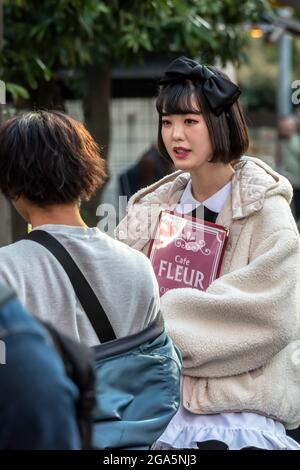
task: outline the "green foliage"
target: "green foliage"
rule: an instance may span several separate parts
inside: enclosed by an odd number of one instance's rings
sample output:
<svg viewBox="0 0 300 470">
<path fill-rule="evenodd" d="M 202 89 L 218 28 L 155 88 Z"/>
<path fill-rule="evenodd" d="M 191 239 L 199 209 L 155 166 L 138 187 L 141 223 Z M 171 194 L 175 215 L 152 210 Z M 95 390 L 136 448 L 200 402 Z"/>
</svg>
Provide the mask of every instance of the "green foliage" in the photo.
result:
<svg viewBox="0 0 300 470">
<path fill-rule="evenodd" d="M 26 99 L 30 98 L 29 97 L 29 94 L 27 90 L 23 87 L 17 84 L 8 82 L 7 84 L 6 82 L 6 91 L 11 94 L 12 98 L 15 100 L 19 98 L 20 97 Z"/>
<path fill-rule="evenodd" d="M 272 81 L 269 80 L 268 82 L 262 77 L 257 78 L 259 79 L 254 79 L 250 82 L 243 83 L 242 87 L 243 91 L 242 98 L 244 104 L 248 111 L 257 111 L 264 110 L 272 112 L 276 112 L 276 84 Z"/>
<path fill-rule="evenodd" d="M 1 57 L 1 65 L 4 72 L 4 80 L 19 84 L 28 89 L 36 89 L 41 82 L 52 80 L 58 71 L 83 68 L 88 64 L 96 62 L 110 64 L 118 62 L 125 64 L 141 59 L 147 52 L 170 53 L 183 52 L 191 56 L 196 56 L 207 62 L 213 62 L 217 57 L 223 62 L 242 59 L 241 52 L 246 40 L 241 24 L 259 18 L 265 8 L 264 0 L 191 0 L 48 0 L 44 2 L 36 0 L 5 0 L 4 5 L 4 45 Z M 12 93 L 16 97 L 16 87 Z"/>
</svg>

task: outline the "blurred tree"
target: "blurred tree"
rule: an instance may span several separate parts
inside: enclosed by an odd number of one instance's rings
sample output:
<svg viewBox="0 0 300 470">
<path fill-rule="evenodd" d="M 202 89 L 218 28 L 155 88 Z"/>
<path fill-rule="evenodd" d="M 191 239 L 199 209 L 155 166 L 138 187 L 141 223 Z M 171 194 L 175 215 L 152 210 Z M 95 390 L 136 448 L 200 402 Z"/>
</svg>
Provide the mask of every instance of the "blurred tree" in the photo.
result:
<svg viewBox="0 0 300 470">
<path fill-rule="evenodd" d="M 8 92 L 14 98 L 31 99 L 31 105 L 52 107 L 63 106 L 57 78 L 72 80 L 74 71 L 80 74 L 82 82 L 85 86 L 84 105 L 86 124 L 103 148 L 103 155 L 107 155 L 109 136 L 109 105 L 111 85 L 111 66 L 117 63 L 127 65 L 142 59 L 145 54 L 150 52 L 169 53 L 184 53 L 198 58 L 204 62 L 214 62 L 217 58 L 222 62 L 243 60 L 243 47 L 247 38 L 242 24 L 258 21 L 267 7 L 265 0 L 182 0 L 49 0 L 42 2 L 35 0 L 5 0 L 4 5 L 4 20 L 5 28 L 3 53 L 0 57 Z M 89 205 L 89 212 L 86 217 L 89 224 L 95 224 L 99 193 Z"/>
</svg>

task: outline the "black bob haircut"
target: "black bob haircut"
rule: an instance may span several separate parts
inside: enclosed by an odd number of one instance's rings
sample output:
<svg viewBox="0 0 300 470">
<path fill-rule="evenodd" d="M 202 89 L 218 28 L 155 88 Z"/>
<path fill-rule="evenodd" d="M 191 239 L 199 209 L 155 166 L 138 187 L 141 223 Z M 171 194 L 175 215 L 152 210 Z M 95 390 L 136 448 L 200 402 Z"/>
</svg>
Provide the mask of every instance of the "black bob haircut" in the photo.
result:
<svg viewBox="0 0 300 470">
<path fill-rule="evenodd" d="M 156 102 L 156 107 L 159 114 L 158 141 L 158 147 L 161 155 L 170 160 L 170 157 L 166 149 L 161 136 L 162 122 L 162 116 L 165 114 L 182 114 L 197 113 L 201 112 L 206 123 L 208 130 L 213 152 L 211 163 L 221 162 L 226 164 L 238 159 L 247 151 L 249 144 L 249 140 L 247 128 L 245 120 L 241 106 L 238 100 L 230 107 L 223 112 L 220 116 L 216 116 L 211 110 L 207 101 L 203 93 L 201 84 L 197 81 L 192 81 L 188 79 L 184 79 L 160 87 L 160 90 Z M 212 66 L 208 67 L 215 73 L 220 75 L 228 79 L 227 75 Z M 197 108 L 193 107 L 192 102 L 194 97 Z"/>
<path fill-rule="evenodd" d="M 0 188 L 2 192 L 8 199 L 15 200 L 22 196 L 31 202 L 41 207 L 58 204 L 88 201 L 97 189 L 106 180 L 105 163 L 100 154 L 98 146 L 86 128 L 79 122 L 62 112 L 38 110 L 18 115 L 4 122 L 0 128 Z"/>
</svg>

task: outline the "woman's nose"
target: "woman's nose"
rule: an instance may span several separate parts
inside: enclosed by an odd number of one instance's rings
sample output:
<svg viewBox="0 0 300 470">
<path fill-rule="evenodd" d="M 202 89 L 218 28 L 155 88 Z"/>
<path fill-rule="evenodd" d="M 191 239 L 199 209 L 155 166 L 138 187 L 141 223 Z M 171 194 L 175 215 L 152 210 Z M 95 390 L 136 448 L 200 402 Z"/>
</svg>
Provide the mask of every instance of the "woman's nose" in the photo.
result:
<svg viewBox="0 0 300 470">
<path fill-rule="evenodd" d="M 172 134 L 173 140 L 183 140 L 184 138 L 184 132 L 183 127 L 182 125 L 177 123 L 178 124 L 174 124 L 173 129 L 173 136 Z"/>
</svg>

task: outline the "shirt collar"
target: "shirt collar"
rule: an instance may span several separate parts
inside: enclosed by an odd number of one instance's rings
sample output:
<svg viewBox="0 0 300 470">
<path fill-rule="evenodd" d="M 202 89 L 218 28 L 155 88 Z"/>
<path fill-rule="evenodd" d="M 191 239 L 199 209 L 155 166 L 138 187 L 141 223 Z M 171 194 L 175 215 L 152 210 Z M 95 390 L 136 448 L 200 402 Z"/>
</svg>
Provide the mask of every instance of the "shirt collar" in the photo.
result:
<svg viewBox="0 0 300 470">
<path fill-rule="evenodd" d="M 231 190 L 231 181 L 230 181 L 209 198 L 202 202 L 203 205 L 210 210 L 218 214 L 221 210 L 227 197 Z M 177 212 L 178 211 L 182 213 L 187 213 L 199 206 L 202 203 L 195 199 L 192 193 L 192 188 L 191 181 L 190 179 L 183 193 L 177 208 Z M 186 210 L 184 209 L 186 205 Z"/>
</svg>

